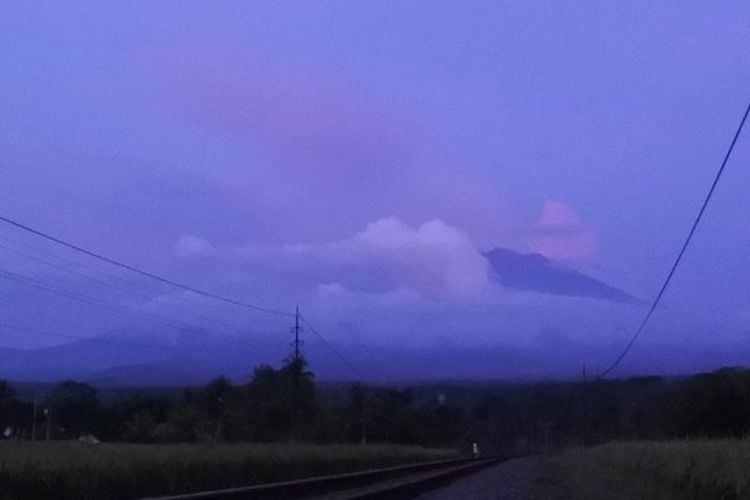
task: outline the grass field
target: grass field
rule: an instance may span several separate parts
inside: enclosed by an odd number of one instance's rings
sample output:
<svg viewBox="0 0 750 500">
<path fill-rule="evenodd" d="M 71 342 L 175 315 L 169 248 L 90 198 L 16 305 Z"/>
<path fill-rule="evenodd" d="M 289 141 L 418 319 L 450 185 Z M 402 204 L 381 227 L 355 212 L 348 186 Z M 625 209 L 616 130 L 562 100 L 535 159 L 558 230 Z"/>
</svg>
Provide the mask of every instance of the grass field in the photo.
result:
<svg viewBox="0 0 750 500">
<path fill-rule="evenodd" d="M 415 462 L 456 457 L 456 451 L 403 446 L 373 445 L 364 447 L 355 445 L 263 444 L 163 445 L 103 444 L 94 445 L 74 442 L 0 442 L 0 500 L 54 499 L 63 500 L 124 499 L 269 482 Z"/>
<path fill-rule="evenodd" d="M 606 499 L 745 499 L 750 498 L 750 439 L 727 439 L 721 440 L 615 443 L 584 449 L 573 449 L 551 459 L 548 464 L 547 473 L 539 480 L 556 493 L 546 495 L 551 498 Z"/>
</svg>

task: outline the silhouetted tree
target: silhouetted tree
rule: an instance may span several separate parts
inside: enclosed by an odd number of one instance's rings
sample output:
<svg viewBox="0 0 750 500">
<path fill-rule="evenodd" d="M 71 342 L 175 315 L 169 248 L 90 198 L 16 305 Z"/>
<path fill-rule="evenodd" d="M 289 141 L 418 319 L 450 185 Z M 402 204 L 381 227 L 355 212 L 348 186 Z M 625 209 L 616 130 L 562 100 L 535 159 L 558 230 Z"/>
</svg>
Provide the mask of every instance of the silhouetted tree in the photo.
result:
<svg viewBox="0 0 750 500">
<path fill-rule="evenodd" d="M 47 395 L 45 405 L 48 410 L 50 419 L 53 424 L 52 428 L 66 436 L 75 436 L 85 433 L 90 433 L 95 431 L 102 412 L 102 408 L 97 396 L 96 389 L 86 384 L 68 380 L 55 386 L 51 392 Z"/>
<path fill-rule="evenodd" d="M 723 369 L 712 373 L 698 375 L 688 380 L 678 394 L 678 403 L 675 421 L 679 435 L 708 436 L 733 436 L 737 437 L 747 434 L 750 429 L 750 370 Z"/>
</svg>

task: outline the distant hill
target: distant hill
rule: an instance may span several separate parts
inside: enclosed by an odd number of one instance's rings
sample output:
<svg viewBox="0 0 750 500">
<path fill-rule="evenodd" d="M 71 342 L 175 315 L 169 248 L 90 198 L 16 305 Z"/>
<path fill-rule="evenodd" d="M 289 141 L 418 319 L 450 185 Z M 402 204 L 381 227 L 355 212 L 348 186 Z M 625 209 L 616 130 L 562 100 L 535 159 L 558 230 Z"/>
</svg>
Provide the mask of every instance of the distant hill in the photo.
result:
<svg viewBox="0 0 750 500">
<path fill-rule="evenodd" d="M 132 347 L 107 343 L 106 336 L 96 338 L 104 342 L 82 340 L 48 347 L 28 349 L 0 348 L 0 377 L 15 380 L 53 381 L 62 377 L 71 378 L 84 378 L 91 374 L 115 365 L 130 364 L 147 360 L 155 360 L 165 356 L 165 352 L 159 353 L 147 348 Z"/>
<path fill-rule="evenodd" d="M 196 384 L 203 383 L 221 374 L 238 379 L 248 379 L 258 363 L 278 363 L 285 354 L 282 343 L 267 336 L 249 334 L 243 337 L 231 335 L 217 336 L 201 331 L 183 332 L 169 338 L 158 331 L 133 330 L 124 329 L 86 339 L 48 347 L 31 349 L 0 348 L 0 379 L 20 381 L 51 382 L 69 378 L 104 385 L 133 385 L 158 386 Z"/>
<path fill-rule="evenodd" d="M 156 359 L 144 355 L 140 357 L 122 347 L 119 354 L 115 352 L 118 347 L 79 341 L 61 346 L 27 350 L 13 349 L 0 350 L 0 378 L 20 382 L 29 381 L 50 383 L 71 378 L 96 385 L 103 390 L 120 386 L 173 387 L 204 384 L 222 374 L 239 383 L 248 381 L 255 366 L 261 363 L 278 365 L 289 349 L 284 339 L 248 335 L 244 337 L 218 337 L 197 333 L 177 338 L 174 349 L 166 356 Z M 586 345 L 567 337 L 564 333 L 544 329 L 537 334 L 538 343 L 522 346 L 501 345 L 493 346 L 452 346 L 448 356 L 444 345 L 424 346 L 417 349 L 404 349 L 398 346 L 345 346 L 336 344 L 358 368 L 368 382 L 414 382 L 422 380 L 517 379 L 580 378 L 582 364 L 586 364 L 593 374 L 622 349 L 621 342 L 604 345 Z M 643 342 L 639 355 L 626 363 L 619 375 L 650 372 L 658 365 L 660 375 L 688 373 L 712 370 L 727 364 L 742 364 L 748 357 L 748 350 L 738 348 L 726 352 L 690 344 L 678 347 Z M 357 378 L 322 346 L 311 341 L 305 349 L 310 366 L 319 380 L 352 380 Z M 109 359 L 97 359 L 94 355 L 95 349 L 104 349 Z M 150 356 L 162 355 L 157 351 L 147 351 Z"/>
<path fill-rule="evenodd" d="M 578 271 L 564 267 L 537 253 L 526 254 L 503 248 L 496 248 L 483 255 L 488 259 L 494 272 L 494 279 L 505 287 L 518 290 L 529 291 L 546 294 L 590 298 L 630 304 L 643 304 L 644 301 L 620 289 L 588 276 Z"/>
</svg>

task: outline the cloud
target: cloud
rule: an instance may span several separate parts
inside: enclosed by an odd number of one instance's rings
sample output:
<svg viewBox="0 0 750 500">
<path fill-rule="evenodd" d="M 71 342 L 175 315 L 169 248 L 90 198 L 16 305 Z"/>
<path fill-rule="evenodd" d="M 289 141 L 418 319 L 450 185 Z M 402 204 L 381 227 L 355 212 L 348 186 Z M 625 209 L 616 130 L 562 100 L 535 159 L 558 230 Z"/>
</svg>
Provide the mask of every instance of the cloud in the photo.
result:
<svg viewBox="0 0 750 500">
<path fill-rule="evenodd" d="M 478 241 L 491 241 L 511 227 L 512 212 L 496 187 L 470 165 L 457 165 L 443 157 L 441 139 L 428 118 L 416 112 L 412 104 L 353 83 L 351 75 L 309 62 L 270 59 L 251 51 L 239 51 L 214 42 L 210 48 L 186 47 L 176 50 L 165 48 L 152 54 L 147 70 L 157 82 L 162 105 L 172 117 L 206 134 L 223 139 L 245 150 L 246 158 L 212 166 L 207 175 L 212 188 L 219 190 L 225 203 L 246 216 L 266 241 L 307 241 L 340 237 L 390 213 L 412 223 L 436 218 L 462 229 Z"/>
<path fill-rule="evenodd" d="M 204 239 L 189 235 L 184 235 L 175 243 L 174 250 L 177 255 L 181 257 L 206 254 L 211 250 L 212 246 L 209 242 Z"/>
<path fill-rule="evenodd" d="M 370 293 L 390 293 L 407 290 L 409 298 L 415 293 L 422 297 L 434 299 L 468 299 L 481 296 L 491 284 L 488 278 L 488 263 L 465 233 L 438 220 L 432 220 L 417 226 L 412 226 L 394 217 L 378 219 L 349 238 L 321 244 L 299 244 L 270 246 L 248 245 L 231 248 L 218 248 L 194 237 L 182 237 L 177 247 L 193 249 L 198 241 L 201 253 L 181 250 L 182 257 L 217 257 L 241 266 L 251 265 L 285 275 L 286 281 L 305 280 L 305 286 L 324 295 L 339 295 L 343 292 Z"/>
<path fill-rule="evenodd" d="M 313 169 L 316 176 L 327 177 L 364 175 L 373 180 L 398 168 L 399 162 L 408 161 L 415 148 L 413 125 L 400 114 L 375 99 L 353 91 L 344 78 L 319 68 L 289 63 L 282 65 L 268 61 L 251 53 L 235 54 L 220 49 L 210 54 L 201 51 L 191 52 L 189 60 L 182 54 L 158 71 L 165 83 L 165 105 L 176 114 L 196 124 L 240 137 L 246 141 L 262 156 L 280 161 L 274 168 L 297 171 Z M 379 169 L 368 168 L 376 165 Z"/>
<path fill-rule="evenodd" d="M 527 245 L 533 252 L 541 254 L 553 260 L 578 260 L 593 256 L 598 249 L 598 239 L 593 231 L 578 215 L 572 208 L 556 200 L 546 200 L 541 217 L 527 239 Z"/>
<path fill-rule="evenodd" d="M 210 53 L 205 50 L 182 50 L 175 54 L 162 54 L 154 70 L 160 81 L 163 105 L 176 116 L 196 126 L 240 139 L 252 152 L 254 164 L 224 172 L 216 180 L 231 195 L 241 198 L 251 194 L 266 206 L 275 207 L 289 203 L 309 190 L 336 190 L 339 196 L 347 196 L 347 191 L 336 187 L 358 185 L 358 195 L 396 188 L 391 181 L 408 176 L 410 170 L 402 167 L 411 165 L 419 147 L 418 126 L 395 108 L 370 95 L 355 90 L 344 76 L 323 68 L 291 62 L 272 62 L 250 51 L 241 53 L 217 45 Z M 356 199 L 351 199 L 348 204 L 356 206 Z"/>
<path fill-rule="evenodd" d="M 750 306 L 745 306 L 747 307 L 740 307 L 735 313 L 735 317 L 740 319 L 744 321 L 750 320 Z"/>
<path fill-rule="evenodd" d="M 380 293 L 364 292 L 355 292 L 338 283 L 333 282 L 319 285 L 316 289 L 316 295 L 321 301 L 328 302 L 334 302 L 347 307 L 360 307 L 374 308 L 399 306 L 419 303 L 420 297 L 416 291 L 410 288 L 404 288 L 396 289 Z"/>
<path fill-rule="evenodd" d="M 351 258 L 369 259 L 388 271 L 389 280 L 402 286 L 406 285 L 428 295 L 449 296 L 469 296 L 481 294 L 488 285 L 486 261 L 477 250 L 467 235 L 439 220 L 432 220 L 414 228 L 396 218 L 386 218 L 375 222 L 349 240 L 330 247 L 337 254 Z"/>
</svg>

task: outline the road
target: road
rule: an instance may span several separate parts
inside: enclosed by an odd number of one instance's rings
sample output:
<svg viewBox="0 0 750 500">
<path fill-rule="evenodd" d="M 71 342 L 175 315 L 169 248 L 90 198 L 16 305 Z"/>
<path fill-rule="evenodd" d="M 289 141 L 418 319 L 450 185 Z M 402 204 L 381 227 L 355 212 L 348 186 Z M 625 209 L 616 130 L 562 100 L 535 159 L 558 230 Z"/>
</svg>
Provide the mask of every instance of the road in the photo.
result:
<svg viewBox="0 0 750 500">
<path fill-rule="evenodd" d="M 509 460 L 500 464 L 484 469 L 474 474 L 458 479 L 445 487 L 420 496 L 418 500 L 524 500 L 549 499 L 551 492 L 545 491 L 546 487 L 539 479 L 542 473 L 543 458 L 535 457 L 528 457 Z"/>
</svg>

